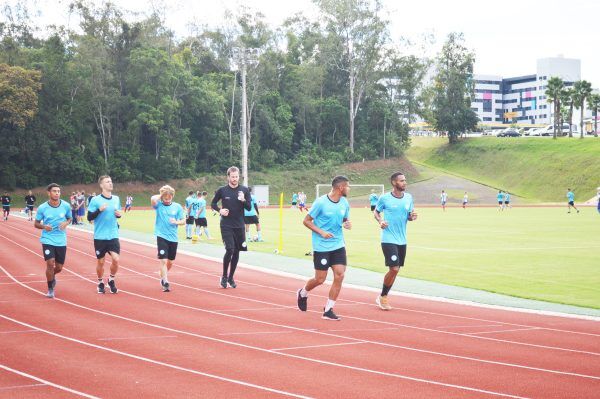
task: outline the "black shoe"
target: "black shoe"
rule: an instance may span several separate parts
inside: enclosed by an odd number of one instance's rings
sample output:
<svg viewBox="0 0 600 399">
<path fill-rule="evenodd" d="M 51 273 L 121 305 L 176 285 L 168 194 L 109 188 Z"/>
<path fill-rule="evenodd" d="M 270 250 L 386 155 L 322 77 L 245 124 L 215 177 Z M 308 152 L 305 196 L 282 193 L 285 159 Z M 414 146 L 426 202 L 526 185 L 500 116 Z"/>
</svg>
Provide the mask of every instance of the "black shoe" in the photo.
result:
<svg viewBox="0 0 600 399">
<path fill-rule="evenodd" d="M 105 292 L 105 284 L 103 282 L 99 282 L 101 283 L 98 283 L 97 290 L 99 294 L 104 294 Z"/>
<path fill-rule="evenodd" d="M 300 295 L 302 289 L 299 289 L 297 292 L 297 303 L 299 310 L 303 311 L 307 311 L 307 297 L 302 297 L 301 294 Z"/>
<path fill-rule="evenodd" d="M 163 288 L 163 292 L 170 292 L 170 284 L 167 282 L 165 282 L 162 284 Z"/>
<path fill-rule="evenodd" d="M 221 277 L 220 284 L 222 288 L 227 288 L 227 278 L 225 277 Z"/>
<path fill-rule="evenodd" d="M 110 292 L 113 294 L 116 294 L 118 291 L 114 280 L 110 280 L 109 279 L 108 284 L 110 288 Z"/>
<path fill-rule="evenodd" d="M 237 285 L 233 279 L 234 278 L 229 278 L 227 281 L 227 282 L 231 288 L 236 288 L 237 286 Z"/>
<path fill-rule="evenodd" d="M 329 320 L 338 321 L 341 319 L 333 312 L 333 308 L 331 308 L 331 309 L 323 313 L 322 318 L 322 319 Z"/>
</svg>

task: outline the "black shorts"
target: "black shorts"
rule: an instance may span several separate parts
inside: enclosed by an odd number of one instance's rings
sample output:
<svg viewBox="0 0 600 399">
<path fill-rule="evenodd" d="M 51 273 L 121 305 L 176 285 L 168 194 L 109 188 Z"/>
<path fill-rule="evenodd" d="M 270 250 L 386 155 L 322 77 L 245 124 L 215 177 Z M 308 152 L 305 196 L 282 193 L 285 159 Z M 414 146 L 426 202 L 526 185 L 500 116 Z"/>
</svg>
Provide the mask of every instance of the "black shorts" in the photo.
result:
<svg viewBox="0 0 600 399">
<path fill-rule="evenodd" d="M 244 221 L 246 225 L 256 224 L 260 223 L 259 222 L 258 216 L 244 216 Z"/>
<path fill-rule="evenodd" d="M 34 205 L 26 205 L 26 207 L 30 213 L 31 212 L 34 210 Z"/>
<path fill-rule="evenodd" d="M 385 265 L 389 267 L 400 267 L 404 266 L 405 259 L 406 255 L 406 245 L 400 245 L 389 243 L 381 243 L 382 250 L 385 258 Z"/>
<path fill-rule="evenodd" d="M 504 204 L 508 205 L 509 203 L 510 205 L 510 201 L 504 201 Z"/>
<path fill-rule="evenodd" d="M 503 201 L 498 201 L 498 204 L 501 205 L 503 204 Z"/>
<path fill-rule="evenodd" d="M 291 202 L 292 206 L 296 206 L 297 204 L 297 202 L 292 202 L 292 204 Z"/>
<path fill-rule="evenodd" d="M 374 211 L 376 207 L 376 205 L 371 205 L 370 207 L 371 211 Z"/>
<path fill-rule="evenodd" d="M 199 227 L 207 227 L 207 219 L 204 217 L 200 217 L 202 218 L 196 218 L 195 221 L 195 225 Z"/>
<path fill-rule="evenodd" d="M 107 252 L 112 252 L 120 255 L 120 243 L 118 238 L 108 240 L 100 240 L 94 239 L 94 246 L 95 252 L 97 259 L 103 259 Z"/>
<path fill-rule="evenodd" d="M 569 200 L 568 205 L 572 206 L 576 206 L 574 204 L 574 201 L 570 201 Z"/>
<path fill-rule="evenodd" d="M 332 251 L 324 252 L 313 251 L 313 257 L 314 269 L 324 271 L 329 269 L 333 265 L 347 265 L 347 260 L 345 247 L 343 247 Z"/>
<path fill-rule="evenodd" d="M 55 246 L 46 244 L 42 244 L 43 254 L 45 260 L 55 259 L 55 263 L 64 264 L 66 257 L 66 252 L 67 246 Z"/>
<path fill-rule="evenodd" d="M 170 260 L 175 260 L 178 246 L 178 242 L 173 242 L 157 236 L 157 241 L 158 259 L 164 259 L 166 258 Z"/>
<path fill-rule="evenodd" d="M 10 206 L 4 206 L 3 204 L 3 211 L 8 212 L 10 212 Z"/>
<path fill-rule="evenodd" d="M 192 216 L 188 216 L 186 219 L 186 223 L 187 225 L 191 225 L 195 223 L 194 222 L 195 218 Z"/>
<path fill-rule="evenodd" d="M 221 233 L 222 239 L 226 249 L 232 249 L 240 251 L 247 251 L 247 246 L 245 234 L 245 228 L 237 228 L 225 227 L 221 226 Z"/>
</svg>

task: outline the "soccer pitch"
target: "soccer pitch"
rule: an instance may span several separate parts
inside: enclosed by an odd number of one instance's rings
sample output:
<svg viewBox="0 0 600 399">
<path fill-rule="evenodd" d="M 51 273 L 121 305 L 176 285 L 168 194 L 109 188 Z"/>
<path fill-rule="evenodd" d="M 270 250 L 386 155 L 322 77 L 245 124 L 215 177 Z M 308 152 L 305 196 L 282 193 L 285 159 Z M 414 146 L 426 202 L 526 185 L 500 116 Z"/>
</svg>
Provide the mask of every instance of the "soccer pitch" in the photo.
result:
<svg viewBox="0 0 600 399">
<path fill-rule="evenodd" d="M 478 289 L 521 297 L 594 308 L 600 308 L 600 272 L 598 231 L 600 216 L 595 208 L 583 208 L 580 213 L 567 214 L 566 208 L 515 208 L 501 212 L 494 208 L 449 208 L 444 212 L 438 208 L 420 208 L 416 207 L 420 219 L 408 225 L 408 247 L 406 263 L 400 274 L 407 277 Z M 345 230 L 346 245 L 349 265 L 381 272 L 386 272 L 380 246 L 380 230 L 367 207 L 352 207 L 350 217 L 353 224 L 352 231 Z M 283 212 L 283 255 L 304 259 L 311 265 L 312 257 L 304 255 L 311 250 L 310 231 L 301 224 L 306 214 L 286 207 Z M 279 209 L 262 209 L 260 214 L 264 243 L 249 242 L 249 250 L 272 253 L 278 247 L 279 225 Z M 126 214 L 120 223 L 124 229 L 152 233 L 154 224 L 154 211 L 134 211 Z M 207 211 L 209 227 L 213 240 L 208 242 L 221 246 L 218 217 Z M 185 241 L 185 230 L 183 226 L 179 229 L 180 241 Z M 253 225 L 250 236 L 256 235 Z"/>
</svg>

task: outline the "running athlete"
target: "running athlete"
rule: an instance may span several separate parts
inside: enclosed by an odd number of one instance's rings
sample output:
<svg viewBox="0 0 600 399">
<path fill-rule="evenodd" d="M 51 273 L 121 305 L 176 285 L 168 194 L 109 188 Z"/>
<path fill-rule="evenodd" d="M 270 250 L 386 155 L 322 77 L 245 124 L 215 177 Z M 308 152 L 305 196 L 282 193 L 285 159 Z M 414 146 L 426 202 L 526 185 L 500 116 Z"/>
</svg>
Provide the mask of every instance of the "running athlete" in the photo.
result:
<svg viewBox="0 0 600 399">
<path fill-rule="evenodd" d="M 252 188 L 248 188 L 251 195 L 251 209 L 248 211 L 244 209 L 244 217 L 246 236 L 248 236 L 250 227 L 252 224 L 256 225 L 257 234 L 256 241 L 261 242 L 263 241 L 261 235 L 261 229 L 259 221 L 259 213 L 258 206 L 256 202 L 256 198 L 252 192 Z M 254 240 L 250 238 L 250 241 L 254 241 Z"/>
<path fill-rule="evenodd" d="M 334 278 L 324 310 L 322 318 L 326 320 L 341 320 L 334 312 L 333 308 L 340 292 L 347 263 L 344 237 L 342 228 L 351 229 L 352 225 L 349 219 L 349 204 L 346 198 L 350 189 L 348 177 L 342 176 L 336 176 L 332 182 L 332 188 L 329 193 L 320 197 L 314 202 L 310 211 L 304 219 L 303 224 L 312 231 L 313 262 L 315 271 L 314 277 L 307 281 L 306 285 L 297 291 L 297 300 L 298 308 L 302 311 L 307 311 L 308 292 L 325 282 L 330 266 L 333 271 Z"/>
<path fill-rule="evenodd" d="M 300 192 L 298 198 L 299 203 L 298 204 L 298 208 L 300 211 L 301 212 L 305 209 L 308 213 L 308 209 L 306 207 L 306 195 L 304 192 Z"/>
<path fill-rule="evenodd" d="M 464 210 L 465 208 L 466 210 L 466 207 L 468 203 L 468 195 L 466 191 L 465 192 L 463 198 L 462 206 Z"/>
<path fill-rule="evenodd" d="M 111 293 L 116 294 L 118 291 L 115 281 L 115 277 L 118 270 L 120 257 L 120 246 L 117 219 L 121 217 L 121 204 L 118 196 L 112 195 L 113 185 L 111 177 L 103 174 L 98 180 L 101 190 L 101 194 L 94 197 L 90 202 L 87 217 L 88 221 L 94 221 L 94 245 L 97 262 L 96 270 L 98 279 L 97 291 L 100 295 L 105 293 L 105 285 L 103 281 L 105 258 L 107 252 L 111 258 L 110 274 L 107 282 Z"/>
<path fill-rule="evenodd" d="M 42 230 L 40 241 L 42 245 L 43 256 L 46 263 L 46 275 L 48 291 L 46 295 L 49 298 L 55 298 L 56 274 L 60 273 L 65 262 L 67 245 L 66 227 L 70 224 L 71 216 L 71 208 L 69 203 L 60 199 L 61 190 L 59 184 L 53 183 L 47 186 L 49 200 L 38 207 L 34 224 L 35 227 Z"/>
<path fill-rule="evenodd" d="M 203 229 L 206 236 L 208 240 L 212 240 L 209 233 L 207 220 L 206 215 L 206 206 L 207 204 L 206 197 L 208 193 L 204 190 L 199 196 L 197 201 L 197 205 L 198 209 L 195 218 L 196 230 L 196 234 L 200 237 L 202 233 L 201 229 Z"/>
<path fill-rule="evenodd" d="M 133 202 L 133 198 L 129 193 L 126 198 L 126 200 L 124 212 L 127 213 L 127 212 L 131 211 L 132 204 Z"/>
<path fill-rule="evenodd" d="M 504 195 L 504 207 L 508 209 L 513 207 L 510 204 L 510 202 L 511 196 L 509 192 L 505 192 Z"/>
<path fill-rule="evenodd" d="M 232 288 L 236 288 L 236 284 L 234 280 L 234 275 L 239 259 L 239 255 L 240 251 L 247 251 L 247 246 L 245 234 L 244 214 L 243 209 L 251 210 L 251 198 L 249 190 L 244 186 L 239 185 L 239 169 L 233 165 L 227 171 L 228 184 L 217 189 L 211 203 L 211 208 L 221 215 L 220 227 L 221 229 L 221 234 L 226 251 L 223 260 L 223 272 L 220 282 L 221 288 L 227 288 L 227 283 Z M 221 209 L 217 204 L 221 201 Z"/>
<path fill-rule="evenodd" d="M 10 213 L 10 210 L 11 198 L 8 194 L 8 192 L 5 192 L 1 199 L 3 211 L 3 217 L 4 221 L 7 221 Z"/>
<path fill-rule="evenodd" d="M 503 190 L 500 190 L 497 195 L 497 199 L 499 207 L 498 211 L 503 211 L 504 209 L 504 195 L 502 191 Z"/>
<path fill-rule="evenodd" d="M 441 204 L 442 206 L 444 212 L 446 208 L 447 198 L 448 197 L 446 192 L 443 189 L 440 196 L 441 202 Z"/>
<path fill-rule="evenodd" d="M 568 213 L 571 213 L 571 207 L 573 207 L 579 214 L 579 210 L 576 207 L 574 202 L 575 196 L 573 192 L 572 192 L 570 188 L 567 189 L 567 190 L 568 206 Z"/>
<path fill-rule="evenodd" d="M 176 257 L 178 242 L 177 227 L 186 223 L 183 209 L 180 204 L 172 202 L 176 191 L 170 185 L 165 185 L 159 190 L 160 194 L 152 197 L 151 202 L 153 208 L 156 212 L 155 227 L 154 233 L 157 238 L 157 244 L 158 258 L 161 264 L 159 271 L 161 285 L 163 292 L 170 292 L 170 285 L 168 279 L 168 272 L 171 268 Z"/>
<path fill-rule="evenodd" d="M 375 194 L 374 190 L 371 190 L 371 194 L 369 195 L 369 199 L 370 207 L 372 212 L 374 211 L 376 206 L 379 199 L 377 195 L 378 194 Z"/>
<path fill-rule="evenodd" d="M 193 211 L 192 207 L 196 202 L 196 195 L 193 191 L 189 191 L 188 196 L 185 200 L 186 225 L 186 239 L 192 239 L 192 234 L 194 223 L 195 214 Z"/>
<path fill-rule="evenodd" d="M 25 196 L 26 211 L 28 215 L 28 220 L 31 221 L 33 220 L 33 214 L 34 206 L 36 201 L 36 197 L 33 195 L 31 190 L 29 190 L 27 196 Z"/>
<path fill-rule="evenodd" d="M 296 208 L 297 206 L 298 197 L 298 193 L 293 192 L 295 193 L 292 194 L 292 198 L 291 202 L 292 208 Z"/>
<path fill-rule="evenodd" d="M 392 191 L 383 195 L 379 201 L 374 212 L 374 216 L 382 230 L 381 239 L 381 245 L 385 260 L 385 264 L 389 269 L 384 278 L 381 294 L 377 297 L 376 302 L 382 310 L 391 310 L 392 308 L 388 299 L 388 294 L 394 283 L 399 270 L 404 264 L 407 249 L 406 230 L 407 221 L 413 221 L 417 219 L 417 214 L 414 210 L 414 205 L 412 195 L 405 192 L 407 184 L 405 175 L 401 172 L 392 173 L 390 180 L 392 185 Z"/>
</svg>

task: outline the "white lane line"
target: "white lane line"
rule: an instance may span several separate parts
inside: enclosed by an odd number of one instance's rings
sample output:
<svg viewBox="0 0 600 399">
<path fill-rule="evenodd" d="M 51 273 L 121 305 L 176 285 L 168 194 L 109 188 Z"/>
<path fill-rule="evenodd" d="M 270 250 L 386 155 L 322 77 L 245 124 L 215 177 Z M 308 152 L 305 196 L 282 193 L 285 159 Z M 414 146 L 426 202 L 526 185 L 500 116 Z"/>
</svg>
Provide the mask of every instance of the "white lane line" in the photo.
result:
<svg viewBox="0 0 600 399">
<path fill-rule="evenodd" d="M 319 345 L 303 346 L 292 347 L 280 348 L 275 348 L 269 350 L 276 351 L 282 351 L 293 350 L 302 349 L 321 348 L 338 346 L 353 345 L 369 343 L 368 341 L 360 341 L 356 342 L 348 342 L 344 343 L 328 344 Z"/>
<path fill-rule="evenodd" d="M 26 333 L 37 332 L 37 330 L 13 330 L 11 331 L 0 331 L 0 334 L 11 334 Z"/>
<path fill-rule="evenodd" d="M 504 327 L 504 325 L 500 324 L 489 324 L 485 325 L 461 325 L 443 326 L 439 326 L 434 328 L 444 329 L 463 328 L 471 328 L 490 327 Z"/>
<path fill-rule="evenodd" d="M 161 336 L 147 336 L 127 337 L 120 337 L 104 338 L 100 338 L 97 340 L 104 341 L 125 340 L 133 340 L 148 339 L 152 339 L 173 338 L 177 338 L 177 336 L 173 335 L 165 335 Z"/>
<path fill-rule="evenodd" d="M 5 370 L 19 375 L 39 382 L 45 385 L 53 387 L 76 395 L 91 399 L 101 399 L 97 397 L 92 395 L 91 395 L 69 388 L 65 386 L 54 383 L 27 373 L 14 369 L 0 363 L 0 368 Z M 6 316 L 0 315 L 1 318 Z"/>
<path fill-rule="evenodd" d="M 13 322 L 39 331 L 52 336 L 72 342 L 104 351 L 162 366 L 182 371 L 215 379 L 265 391 L 298 398 L 308 398 L 308 397 L 270 388 L 263 386 L 242 381 L 228 378 L 191 369 L 140 356 L 91 343 L 50 331 L 9 317 L 1 314 L 0 317 Z"/>
<path fill-rule="evenodd" d="M 320 331 L 327 332 L 346 332 L 367 331 L 382 331 L 399 330 L 399 328 L 397 327 L 385 327 L 381 328 L 365 328 L 345 329 L 324 329 Z"/>
<path fill-rule="evenodd" d="M 532 328 L 511 329 L 500 330 L 490 331 L 474 332 L 466 333 L 469 334 L 487 334 L 500 333 L 507 332 L 522 331 L 526 331 L 539 330 L 539 328 L 532 327 Z"/>
<path fill-rule="evenodd" d="M 41 384 L 41 383 L 39 384 L 20 385 L 15 386 L 1 387 L 0 386 L 0 391 L 5 390 L 21 389 L 26 388 L 37 387 L 42 386 L 46 386 L 46 384 Z"/>
<path fill-rule="evenodd" d="M 272 307 L 251 308 L 233 309 L 219 309 L 214 311 L 221 312 L 236 312 L 257 311 L 273 311 L 284 310 L 295 309 L 298 307 L 294 306 L 276 306 Z M 178 285 L 180 284 L 175 284 Z"/>
<path fill-rule="evenodd" d="M 271 334 L 287 334 L 294 333 L 294 331 L 264 331 L 260 332 L 245 332 L 225 333 L 219 333 L 218 335 L 222 336 L 241 335 L 250 335 Z"/>
<path fill-rule="evenodd" d="M 76 307 L 100 314 L 142 325 L 153 327 L 164 330 L 207 340 L 255 350 L 259 351 L 302 360 L 315 363 L 358 371 L 422 383 L 468 391 L 489 394 L 495 396 L 505 397 L 517 399 L 529 399 L 524 397 L 485 390 L 453 384 L 390 373 L 369 369 L 338 363 L 281 352 L 273 351 L 262 348 L 206 336 L 186 331 L 174 329 L 167 327 L 129 318 L 127 317 L 105 312 L 61 299 L 55 298 L 58 301 Z M 20 285 L 32 291 L 43 295 L 44 293 L 19 282 Z M 7 275 L 12 278 L 9 272 L 0 264 L 0 269 Z M 141 295 L 129 293 L 132 295 L 139 296 Z M 94 284 L 94 281 L 88 280 Z M 0 317 L 6 317 L 1 314 Z M 100 349 L 109 349 L 102 347 Z M 183 304 L 179 306 L 185 307 Z"/>
</svg>

